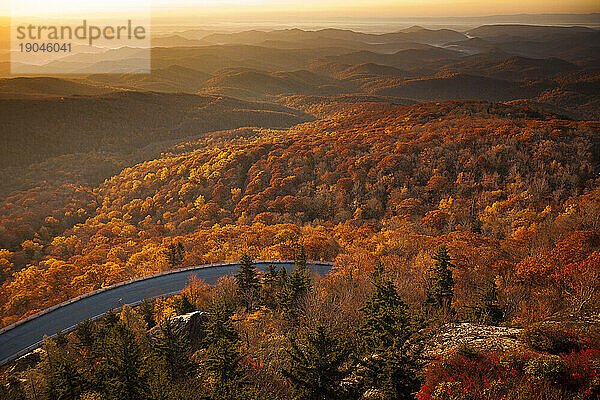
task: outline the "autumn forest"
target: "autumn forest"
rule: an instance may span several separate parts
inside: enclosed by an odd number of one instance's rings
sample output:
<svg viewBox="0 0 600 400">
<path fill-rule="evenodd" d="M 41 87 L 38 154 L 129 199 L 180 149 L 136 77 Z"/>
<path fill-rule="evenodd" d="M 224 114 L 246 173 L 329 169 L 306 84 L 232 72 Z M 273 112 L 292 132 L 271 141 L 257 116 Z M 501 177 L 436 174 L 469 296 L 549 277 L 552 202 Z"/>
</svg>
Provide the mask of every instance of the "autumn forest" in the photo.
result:
<svg viewBox="0 0 600 400">
<path fill-rule="evenodd" d="M 36 360 L 2 366 L 0 397 L 11 399 L 591 399 L 600 396 L 600 151 L 598 30 L 548 27 L 548 32 L 490 25 L 474 29 L 467 37 L 458 31 L 415 28 L 384 35 L 376 45 L 362 33 L 342 30 L 211 33 L 186 32 L 157 38 L 151 76 L 126 75 L 0 78 L 0 325 L 4 327 L 69 299 L 134 278 L 190 266 L 241 260 L 240 271 L 211 285 L 194 279 L 180 294 L 112 311 L 99 321 L 84 321 L 73 331 L 47 340 Z M 251 260 L 295 260 L 294 272 L 254 270 Z M 325 276 L 309 275 L 306 260 L 334 261 L 334 270 Z M 203 320 L 198 331 L 176 324 L 180 317 L 197 311 Z"/>
</svg>

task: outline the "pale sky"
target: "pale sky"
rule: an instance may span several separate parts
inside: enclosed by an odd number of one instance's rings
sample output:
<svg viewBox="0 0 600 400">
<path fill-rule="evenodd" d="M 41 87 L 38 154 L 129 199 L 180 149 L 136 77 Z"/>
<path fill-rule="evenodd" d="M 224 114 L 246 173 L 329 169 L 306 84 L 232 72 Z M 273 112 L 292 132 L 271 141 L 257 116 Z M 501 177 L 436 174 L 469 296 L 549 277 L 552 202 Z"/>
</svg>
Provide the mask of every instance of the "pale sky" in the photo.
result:
<svg viewBox="0 0 600 400">
<path fill-rule="evenodd" d="M 232 15 L 238 14 L 271 16 L 282 15 L 292 16 L 351 17 L 416 17 L 473 16 L 530 13 L 534 14 L 547 13 L 583 13 L 600 12 L 600 0 L 422 0 L 0 0 L 0 15 L 20 15 L 36 16 L 80 14 L 99 10 L 113 12 L 146 9 L 151 5 L 153 14 L 192 13 L 202 15 Z"/>
</svg>

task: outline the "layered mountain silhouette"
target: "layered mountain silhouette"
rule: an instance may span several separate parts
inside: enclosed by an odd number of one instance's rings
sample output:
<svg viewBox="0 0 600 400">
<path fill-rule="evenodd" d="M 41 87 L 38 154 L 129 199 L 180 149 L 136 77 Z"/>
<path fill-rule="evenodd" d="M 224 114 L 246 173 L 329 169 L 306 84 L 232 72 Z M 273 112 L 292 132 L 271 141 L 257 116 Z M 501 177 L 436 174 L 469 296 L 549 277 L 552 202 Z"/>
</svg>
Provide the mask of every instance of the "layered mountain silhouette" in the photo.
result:
<svg viewBox="0 0 600 400">
<path fill-rule="evenodd" d="M 598 55 L 599 32 L 590 28 L 516 25 L 487 25 L 461 32 L 446 29 L 434 30 L 416 26 L 382 34 L 372 34 L 340 29 L 252 31 L 233 33 L 216 33 L 210 30 L 192 29 L 158 35 L 153 38 L 151 74 L 118 73 L 141 57 L 142 49 L 124 48 L 106 50 L 95 48 L 89 52 L 71 55 L 51 62 L 67 71 L 85 71 L 77 74 L 50 77 L 42 76 L 43 67 L 32 66 L 32 76 L 0 80 L 1 113 L 3 120 L 5 164 L 39 162 L 45 158 L 98 148 L 108 151 L 130 150 L 141 144 L 192 136 L 211 131 L 249 126 L 286 127 L 314 118 L 293 108 L 294 98 L 341 98 L 391 102 L 423 102 L 459 99 L 482 100 L 520 104 L 574 118 L 597 119 L 600 66 Z M 0 59 L 0 74 L 6 76 L 11 66 Z M 113 74 L 85 74 L 100 66 Z M 19 149 L 27 149 L 26 154 L 19 154 Z M 288 108 L 274 103 L 292 105 Z"/>
</svg>

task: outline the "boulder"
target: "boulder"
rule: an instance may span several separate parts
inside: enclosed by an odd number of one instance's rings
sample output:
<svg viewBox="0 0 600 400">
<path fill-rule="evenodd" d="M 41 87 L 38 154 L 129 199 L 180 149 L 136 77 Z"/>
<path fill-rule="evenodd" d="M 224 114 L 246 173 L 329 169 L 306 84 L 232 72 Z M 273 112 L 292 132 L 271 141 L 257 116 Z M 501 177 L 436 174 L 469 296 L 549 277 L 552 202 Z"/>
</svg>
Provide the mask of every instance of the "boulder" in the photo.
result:
<svg viewBox="0 0 600 400">
<path fill-rule="evenodd" d="M 183 330 L 190 340 L 194 341 L 203 338 L 204 332 L 204 326 L 208 319 L 208 313 L 204 312 L 196 311 L 190 313 L 176 316 L 171 318 L 170 321 L 175 323 L 175 327 L 178 328 L 183 327 Z M 156 326 L 150 330 L 149 334 L 150 338 L 160 337 L 162 334 L 159 326 Z"/>
<path fill-rule="evenodd" d="M 427 343 L 422 354 L 424 359 L 434 359 L 457 350 L 460 346 L 465 346 L 481 352 L 487 352 L 491 351 L 500 352 L 522 350 L 526 347 L 518 339 L 523 329 L 484 325 L 480 325 L 469 323 L 450 323 L 442 326 Z"/>
</svg>

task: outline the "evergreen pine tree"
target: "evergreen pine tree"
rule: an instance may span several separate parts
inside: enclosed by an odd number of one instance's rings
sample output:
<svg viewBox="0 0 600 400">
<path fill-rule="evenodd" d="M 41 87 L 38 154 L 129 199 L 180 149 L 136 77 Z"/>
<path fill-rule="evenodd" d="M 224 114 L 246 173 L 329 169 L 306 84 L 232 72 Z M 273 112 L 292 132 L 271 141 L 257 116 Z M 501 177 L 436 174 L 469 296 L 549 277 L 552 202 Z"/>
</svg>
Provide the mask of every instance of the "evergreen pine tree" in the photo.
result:
<svg viewBox="0 0 600 400">
<path fill-rule="evenodd" d="M 299 246 L 299 247 L 295 254 L 295 265 L 297 269 L 306 269 L 307 267 L 307 257 L 306 252 L 304 246 Z"/>
<path fill-rule="evenodd" d="M 278 295 L 278 303 L 284 316 L 291 320 L 295 320 L 297 317 L 297 307 L 300 300 L 304 295 L 310 291 L 311 287 L 311 279 L 309 270 L 305 267 L 296 267 L 290 276 L 284 275 L 282 288 Z"/>
<path fill-rule="evenodd" d="M 190 313 L 196 311 L 196 306 L 192 302 L 188 294 L 183 292 L 182 294 L 174 298 L 174 304 L 177 315 L 181 315 Z"/>
<path fill-rule="evenodd" d="M 247 311 L 250 311 L 256 300 L 260 286 L 260 281 L 257 273 L 253 265 L 252 258 L 246 253 L 241 257 L 239 266 L 240 270 L 236 275 L 236 278 L 238 286 L 238 293 L 243 300 Z"/>
<path fill-rule="evenodd" d="M 148 398 L 147 378 L 145 374 L 145 366 L 140 346 L 136 339 L 135 335 L 126 325 L 121 322 L 117 322 L 108 331 L 104 340 L 103 368 L 105 377 L 104 382 L 106 394 L 110 398 L 122 400 L 138 400 Z"/>
<path fill-rule="evenodd" d="M 452 275 L 452 269 L 454 266 L 451 262 L 446 246 L 440 246 L 433 258 L 435 262 L 428 271 L 428 282 L 426 304 L 444 313 L 448 313 L 451 309 L 452 301 L 454 293 L 454 283 Z"/>
<path fill-rule="evenodd" d="M 68 343 L 68 340 L 66 334 L 60 330 L 57 330 L 55 336 L 53 340 L 58 348 L 62 350 L 64 350 Z"/>
<path fill-rule="evenodd" d="M 154 308 L 154 304 L 148 299 L 144 299 L 140 306 L 140 313 L 146 324 L 148 330 L 156 326 L 156 321 L 154 317 L 155 312 Z"/>
<path fill-rule="evenodd" d="M 98 367 L 98 358 L 102 355 L 101 334 L 96 323 L 88 319 L 87 320 L 80 322 L 75 329 L 74 334 L 75 338 L 77 339 L 75 343 L 80 357 L 80 362 L 86 366 L 85 371 L 85 375 L 88 381 L 87 384 L 93 388 L 99 390 L 101 386 L 98 381 L 96 374 Z"/>
<path fill-rule="evenodd" d="M 261 293 L 262 303 L 266 306 L 270 308 L 274 308 L 275 304 L 276 295 L 279 288 L 279 277 L 278 272 L 276 268 L 272 263 L 267 267 L 267 271 L 263 276 L 261 288 Z"/>
<path fill-rule="evenodd" d="M 240 271 L 236 274 L 236 278 L 239 288 L 243 290 L 252 289 L 257 289 L 260 285 L 259 279 L 256 271 L 253 265 L 252 258 L 248 254 L 244 254 L 241 258 L 239 264 Z"/>
<path fill-rule="evenodd" d="M 297 399 L 308 400 L 325 400 L 348 399 L 351 395 L 343 390 L 342 382 L 349 374 L 349 352 L 347 347 L 342 345 L 338 337 L 329 334 L 324 326 L 318 326 L 315 330 L 306 334 L 306 345 L 301 347 L 296 339 L 290 338 L 290 349 L 287 351 L 291 360 L 290 367 L 282 370 L 282 374 L 287 378 L 293 387 Z"/>
<path fill-rule="evenodd" d="M 104 328 L 109 329 L 113 327 L 115 325 L 120 321 L 119 317 L 116 312 L 112 309 L 110 309 L 110 310 L 106 312 L 102 320 L 103 322 Z"/>
<path fill-rule="evenodd" d="M 299 295 L 303 294 L 311 290 L 312 284 L 310 272 L 306 266 L 295 268 L 291 275 L 290 280 L 290 285 L 295 289 L 295 293 Z"/>
<path fill-rule="evenodd" d="M 179 380 L 187 377 L 194 371 L 194 363 L 188 357 L 187 352 L 189 349 L 189 341 L 183 326 L 176 326 L 175 322 L 167 318 L 159 326 L 161 334 L 156 337 L 152 346 L 155 352 L 165 369 L 170 379 Z"/>
<path fill-rule="evenodd" d="M 80 322 L 75 329 L 75 336 L 77 337 L 80 347 L 88 351 L 93 351 L 94 346 L 96 341 L 96 328 L 94 322 L 89 319 Z"/>
<path fill-rule="evenodd" d="M 289 273 L 288 275 L 287 270 L 285 267 L 281 267 L 278 272 L 278 279 L 277 277 L 278 286 L 280 290 L 286 286 L 289 282 Z"/>
<path fill-rule="evenodd" d="M 363 322 L 361 326 L 361 332 L 370 349 L 374 350 L 381 349 L 386 349 L 396 345 L 396 343 L 403 343 L 411 335 L 408 310 L 407 306 L 401 300 L 393 284 L 390 280 L 382 278 L 380 281 L 374 281 L 375 290 L 373 294 L 362 309 L 364 313 Z"/>
<path fill-rule="evenodd" d="M 267 271 L 264 277 L 263 283 L 266 283 L 273 286 L 277 286 L 279 276 L 278 273 L 277 269 L 274 264 L 270 264 L 267 268 Z"/>
<path fill-rule="evenodd" d="M 372 295 L 363 308 L 364 315 L 360 330 L 363 343 L 363 357 L 360 362 L 365 367 L 364 372 L 365 385 L 369 388 L 376 388 L 382 399 L 412 399 L 415 392 L 419 386 L 416 376 L 416 366 L 414 358 L 409 354 L 408 342 L 415 330 L 411 323 L 408 308 L 401 299 L 396 290 L 392 281 L 384 276 L 383 266 L 375 269 L 372 279 L 375 289 Z"/>
<path fill-rule="evenodd" d="M 239 364 L 241 357 L 238 350 L 239 338 L 231 319 L 233 312 L 224 302 L 219 302 L 212 307 L 210 313 L 211 316 L 207 324 L 205 340 L 207 344 L 205 364 L 208 372 L 213 376 L 214 384 L 212 398 L 216 400 L 235 399 L 241 396 L 244 383 L 244 374 Z"/>
<path fill-rule="evenodd" d="M 297 279 L 298 283 L 300 289 L 306 291 L 310 290 L 311 286 L 311 281 L 310 272 L 308 268 L 307 261 L 307 256 L 304 247 L 300 246 L 295 259 L 295 268 L 292 275 L 292 280 Z M 296 278 L 293 277 L 296 276 Z"/>
<path fill-rule="evenodd" d="M 5 376 L 0 376 L 0 399 L 7 400 L 27 400 L 27 395 L 26 397 L 25 391 L 20 381 L 17 376 L 5 374 Z"/>
<path fill-rule="evenodd" d="M 82 374 L 78 371 L 78 367 L 74 358 L 65 352 L 63 352 L 59 357 L 59 359 L 52 362 L 51 363 L 49 386 L 50 397 L 56 398 L 58 400 L 74 400 L 78 399 L 80 394 L 83 390 L 84 384 L 84 379 Z"/>
<path fill-rule="evenodd" d="M 71 346 L 67 335 L 58 330 L 56 336 L 50 341 L 46 343 L 45 348 L 47 355 L 44 365 L 47 381 L 46 394 L 49 399 L 64 400 L 75 400 L 83 390 L 85 385 L 85 380 L 83 375 L 79 370 L 79 364 L 75 354 L 75 348 Z"/>
</svg>

